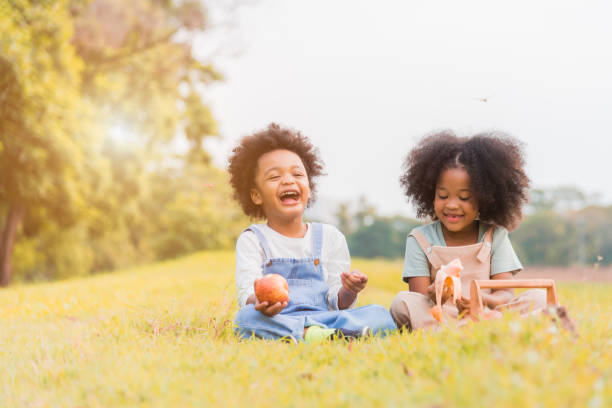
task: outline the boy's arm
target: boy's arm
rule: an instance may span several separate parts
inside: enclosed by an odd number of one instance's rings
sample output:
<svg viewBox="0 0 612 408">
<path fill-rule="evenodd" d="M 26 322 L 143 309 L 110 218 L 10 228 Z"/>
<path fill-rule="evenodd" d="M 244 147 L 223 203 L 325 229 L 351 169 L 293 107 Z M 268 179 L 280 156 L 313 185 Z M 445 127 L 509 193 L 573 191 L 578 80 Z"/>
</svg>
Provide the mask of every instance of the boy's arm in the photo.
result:
<svg viewBox="0 0 612 408">
<path fill-rule="evenodd" d="M 342 281 L 341 277 L 342 273 L 350 270 L 350 257 L 347 243 L 343 234 L 333 226 L 326 226 L 326 230 L 324 233 L 325 238 L 329 240 L 329 248 L 324 265 L 327 273 L 327 282 L 328 286 L 327 299 L 327 303 L 330 309 L 335 310 L 339 310 L 352 307 L 356 302 L 357 296 L 350 296 L 342 290 Z"/>
<path fill-rule="evenodd" d="M 265 256 L 254 233 L 250 232 L 246 232 L 241 234 L 237 241 L 236 248 L 236 288 L 239 307 L 241 308 L 250 303 L 255 303 L 254 286 L 255 280 L 262 277 L 262 266 Z"/>
<path fill-rule="evenodd" d="M 348 309 L 355 303 L 357 298 L 357 294 L 349 291 L 342 286 L 338 292 L 338 298 L 337 303 L 339 311 L 340 310 Z"/>
<path fill-rule="evenodd" d="M 241 308 L 248 304 L 253 304 L 256 310 L 269 317 L 271 317 L 279 313 L 287 306 L 288 302 L 279 303 L 270 305 L 266 302 L 259 303 L 254 293 L 254 283 L 256 279 L 260 279 L 263 275 L 262 269 L 262 265 L 265 259 L 265 255 L 255 235 L 252 232 L 242 233 L 237 242 L 236 249 L 236 283 L 239 307 Z"/>
<path fill-rule="evenodd" d="M 338 308 L 341 310 L 352 307 L 356 302 L 358 293 L 364 289 L 367 284 L 368 279 L 367 276 L 355 270 L 348 272 L 342 272 L 341 275 L 342 286 L 338 293 Z"/>
</svg>

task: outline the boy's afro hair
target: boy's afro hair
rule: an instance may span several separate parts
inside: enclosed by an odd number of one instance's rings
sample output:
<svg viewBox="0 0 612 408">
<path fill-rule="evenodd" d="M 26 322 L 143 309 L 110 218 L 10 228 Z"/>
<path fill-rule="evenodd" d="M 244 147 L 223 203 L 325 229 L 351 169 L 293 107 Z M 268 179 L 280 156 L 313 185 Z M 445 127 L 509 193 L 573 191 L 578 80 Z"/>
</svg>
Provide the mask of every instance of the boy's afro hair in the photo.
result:
<svg viewBox="0 0 612 408">
<path fill-rule="evenodd" d="M 323 163 L 319 156 L 318 150 L 312 145 L 307 137 L 292 129 L 282 127 L 275 123 L 271 123 L 264 129 L 242 138 L 239 143 L 233 150 L 230 156 L 228 169 L 230 176 L 230 182 L 234 192 L 234 196 L 240 204 L 245 214 L 254 218 L 265 218 L 261 206 L 254 204 L 251 198 L 251 189 L 255 187 L 255 175 L 259 157 L 268 152 L 280 149 L 292 151 L 300 157 L 307 172 L 311 194 L 309 204 L 314 202 L 316 185 L 314 178 L 323 174 Z"/>
<path fill-rule="evenodd" d="M 515 139 L 501 132 L 490 132 L 477 134 L 471 137 L 458 137 L 451 131 L 445 130 L 430 134 L 421 140 L 418 144 L 408 155 L 404 163 L 404 171 L 400 178 L 400 182 L 405 194 L 416 207 L 418 217 L 423 218 L 428 216 L 436 220 L 434 209 L 435 190 L 440 173 L 444 169 L 461 167 L 466 169 L 477 201 L 482 222 L 505 227 L 510 231 L 520 224 L 522 216 L 522 206 L 528 199 L 529 179 L 524 170 L 525 163 L 522 143 Z"/>
</svg>

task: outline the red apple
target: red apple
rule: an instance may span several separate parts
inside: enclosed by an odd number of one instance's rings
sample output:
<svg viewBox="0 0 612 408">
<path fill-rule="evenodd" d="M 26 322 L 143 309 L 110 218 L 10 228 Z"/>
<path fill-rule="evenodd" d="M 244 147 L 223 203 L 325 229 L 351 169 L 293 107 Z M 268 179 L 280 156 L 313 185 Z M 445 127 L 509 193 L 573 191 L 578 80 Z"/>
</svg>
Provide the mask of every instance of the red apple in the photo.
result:
<svg viewBox="0 0 612 408">
<path fill-rule="evenodd" d="M 268 302 L 269 306 L 278 302 L 282 302 L 289 301 L 289 291 L 288 284 L 284 277 L 278 274 L 268 274 L 255 281 L 254 286 L 255 294 L 259 302 Z"/>
</svg>

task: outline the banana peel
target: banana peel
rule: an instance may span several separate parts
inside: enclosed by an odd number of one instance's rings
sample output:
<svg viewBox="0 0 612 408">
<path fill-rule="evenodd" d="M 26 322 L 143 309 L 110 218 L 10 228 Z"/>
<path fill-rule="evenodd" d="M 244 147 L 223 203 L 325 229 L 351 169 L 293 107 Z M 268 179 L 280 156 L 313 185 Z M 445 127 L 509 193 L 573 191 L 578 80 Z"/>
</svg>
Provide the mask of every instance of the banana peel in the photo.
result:
<svg viewBox="0 0 612 408">
<path fill-rule="evenodd" d="M 456 258 L 446 265 L 442 265 L 438 271 L 435 278 L 434 285 L 436 304 L 430 309 L 430 313 L 438 322 L 442 322 L 442 304 L 446 303 L 449 299 L 456 305 L 456 301 L 461 299 L 461 285 L 460 274 L 463 269 L 460 259 Z"/>
</svg>

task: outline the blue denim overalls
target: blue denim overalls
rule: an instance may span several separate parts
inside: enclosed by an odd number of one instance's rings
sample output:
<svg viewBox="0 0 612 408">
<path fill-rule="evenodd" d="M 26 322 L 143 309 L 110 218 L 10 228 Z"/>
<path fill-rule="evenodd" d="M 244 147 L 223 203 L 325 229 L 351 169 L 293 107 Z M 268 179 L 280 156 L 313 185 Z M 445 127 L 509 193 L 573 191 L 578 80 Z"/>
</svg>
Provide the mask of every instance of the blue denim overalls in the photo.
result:
<svg viewBox="0 0 612 408">
<path fill-rule="evenodd" d="M 235 320 L 236 332 L 241 338 L 254 336 L 266 339 L 291 338 L 299 341 L 303 340 L 304 328 L 315 325 L 330 328 L 340 328 L 352 330 L 361 330 L 367 326 L 376 334 L 397 329 L 388 309 L 378 305 L 370 305 L 344 310 L 329 310 L 326 297 L 328 290 L 320 262 L 323 236 L 322 224 L 312 223 L 313 249 L 313 257 L 300 259 L 288 258 L 271 258 L 269 245 L 263 234 L 254 224 L 244 231 L 254 231 L 265 253 L 263 274 L 275 273 L 283 276 L 288 282 L 290 300 L 286 308 L 273 317 L 268 317 L 254 309 L 254 304 L 248 304 L 238 311 Z"/>
</svg>

